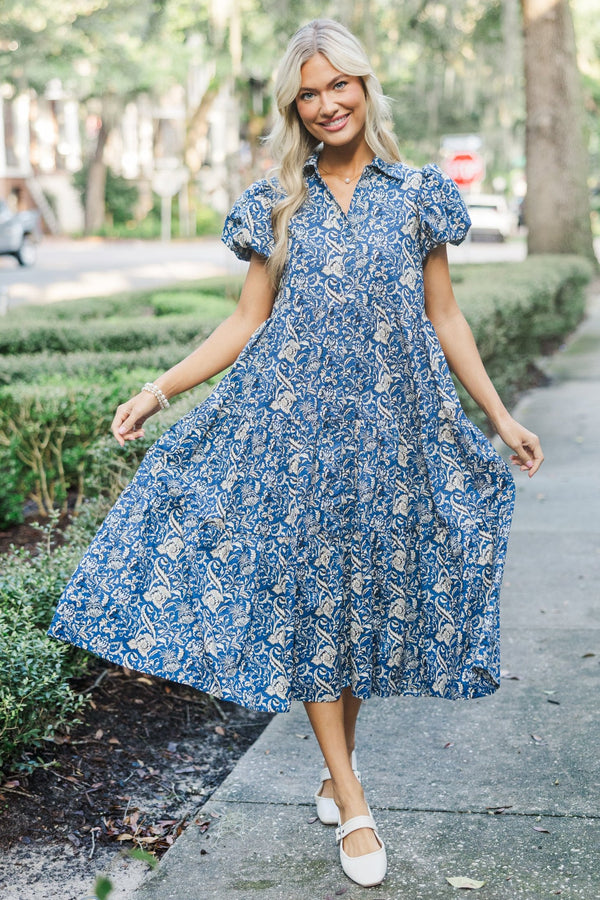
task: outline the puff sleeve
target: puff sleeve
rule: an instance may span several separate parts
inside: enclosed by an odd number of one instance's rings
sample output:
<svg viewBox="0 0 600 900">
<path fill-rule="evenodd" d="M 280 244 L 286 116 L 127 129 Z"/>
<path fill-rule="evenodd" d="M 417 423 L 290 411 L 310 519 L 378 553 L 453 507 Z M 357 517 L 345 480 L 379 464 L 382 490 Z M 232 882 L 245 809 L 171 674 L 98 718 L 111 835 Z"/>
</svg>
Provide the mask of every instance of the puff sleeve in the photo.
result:
<svg viewBox="0 0 600 900">
<path fill-rule="evenodd" d="M 273 207 L 277 200 L 273 187 L 266 179 L 249 186 L 236 201 L 226 218 L 221 238 L 225 245 L 235 253 L 238 258 L 246 261 L 250 260 L 253 251 L 267 258 L 272 254 L 275 244 L 271 216 Z"/>
<path fill-rule="evenodd" d="M 418 203 L 420 226 L 420 241 L 422 258 L 424 259 L 434 247 L 444 243 L 459 244 L 464 240 L 471 224 L 466 206 L 454 181 L 444 174 L 436 165 L 430 164 L 422 168 L 422 180 Z"/>
</svg>

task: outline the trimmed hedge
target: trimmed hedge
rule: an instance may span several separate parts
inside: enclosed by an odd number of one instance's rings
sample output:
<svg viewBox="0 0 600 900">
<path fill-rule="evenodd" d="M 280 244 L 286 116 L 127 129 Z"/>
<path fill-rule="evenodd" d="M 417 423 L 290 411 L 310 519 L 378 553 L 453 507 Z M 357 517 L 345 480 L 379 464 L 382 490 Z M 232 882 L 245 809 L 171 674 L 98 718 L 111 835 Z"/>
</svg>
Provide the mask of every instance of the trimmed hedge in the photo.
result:
<svg viewBox="0 0 600 900">
<path fill-rule="evenodd" d="M 452 269 L 457 299 L 470 325 L 486 368 L 500 395 L 508 406 L 512 405 L 519 390 L 527 386 L 531 370 L 539 356 L 555 349 L 566 335 L 572 331 L 583 316 L 585 308 L 585 287 L 593 275 L 593 266 L 585 259 L 573 256 L 532 256 L 522 263 L 507 264 L 458 266 Z M 480 425 L 485 425 L 485 417 L 461 385 L 457 385 L 460 398 L 467 414 Z"/>
<path fill-rule="evenodd" d="M 57 360 L 57 354 L 48 352 L 29 354 L 8 355 L 0 358 L 0 385 L 40 383 L 46 382 L 51 374 L 60 372 L 60 378 L 69 381 L 79 380 L 83 381 L 92 377 L 101 381 L 108 378 L 124 378 L 134 365 L 136 369 L 152 370 L 154 379 L 156 371 L 166 370 L 178 362 L 198 345 L 194 340 L 186 343 L 168 343 L 136 350 L 135 352 L 107 350 L 103 352 L 95 351 L 82 351 L 74 353 L 64 353 Z"/>
<path fill-rule="evenodd" d="M 112 436 L 105 442 L 117 405 L 138 390 L 140 385 L 155 376 L 155 369 L 136 369 L 125 372 L 113 373 L 113 377 L 91 383 L 87 381 L 17 385 L 0 389 L 0 466 L 4 475 L 4 490 L 0 498 L 0 527 L 22 521 L 24 502 L 28 500 L 34 503 L 40 516 L 46 517 L 56 510 L 67 512 L 69 497 L 77 512 L 85 496 L 106 493 L 101 484 L 107 476 L 107 453 L 118 458 L 124 454 L 117 447 Z M 135 442 L 135 452 L 129 442 L 125 455 L 135 453 L 139 460 L 149 445 L 165 427 L 165 414 L 148 422 L 145 439 Z M 173 403 L 167 421 L 174 421 L 181 416 L 181 400 L 187 405 L 210 392 L 213 381 Z M 97 443 L 103 450 L 98 453 Z"/>
</svg>

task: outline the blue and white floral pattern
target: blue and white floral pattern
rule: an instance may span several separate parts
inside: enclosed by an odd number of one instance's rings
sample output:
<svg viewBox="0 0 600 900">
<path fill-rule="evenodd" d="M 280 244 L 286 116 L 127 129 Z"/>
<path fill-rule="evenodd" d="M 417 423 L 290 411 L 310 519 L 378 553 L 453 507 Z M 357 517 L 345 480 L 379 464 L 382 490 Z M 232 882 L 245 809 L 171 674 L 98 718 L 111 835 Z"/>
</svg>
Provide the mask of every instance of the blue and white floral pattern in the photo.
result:
<svg viewBox="0 0 600 900">
<path fill-rule="evenodd" d="M 187 684 L 251 708 L 285 712 L 293 699 L 328 702 L 349 685 L 356 696 L 411 694 L 471 698 L 495 691 L 499 678 L 498 601 L 515 488 L 508 467 L 461 409 L 438 338 L 424 311 L 423 259 L 436 244 L 462 241 L 469 227 L 468 214 L 454 184 L 433 165 L 420 170 L 375 159 L 364 171 L 345 215 L 318 174 L 315 155 L 304 166 L 309 197 L 290 223 L 289 261 L 270 317 L 254 333 L 231 370 L 206 400 L 172 427 L 151 447 L 134 479 L 109 514 L 66 589 L 51 626 L 51 634 L 128 667 Z M 247 189 L 227 217 L 223 239 L 241 258 L 273 252 L 271 210 L 278 197 L 277 186 L 263 180 Z"/>
</svg>

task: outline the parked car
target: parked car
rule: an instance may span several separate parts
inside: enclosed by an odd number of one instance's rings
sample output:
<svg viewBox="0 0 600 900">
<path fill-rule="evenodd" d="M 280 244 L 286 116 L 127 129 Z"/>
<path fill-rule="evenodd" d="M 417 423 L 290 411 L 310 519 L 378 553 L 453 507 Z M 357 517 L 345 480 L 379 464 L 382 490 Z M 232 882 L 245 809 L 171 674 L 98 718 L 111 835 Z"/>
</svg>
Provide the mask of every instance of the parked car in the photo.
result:
<svg viewBox="0 0 600 900">
<path fill-rule="evenodd" d="M 35 263 L 37 255 L 37 245 L 41 237 L 40 215 L 37 211 L 31 210 L 13 213 L 4 201 L 0 200 L 0 255 L 11 255 L 15 257 L 21 266 L 30 266 Z"/>
<path fill-rule="evenodd" d="M 502 195 L 486 194 L 472 194 L 464 197 L 472 223 L 470 234 L 472 239 L 504 241 L 516 231 L 516 218 L 510 209 L 506 200 Z"/>
</svg>

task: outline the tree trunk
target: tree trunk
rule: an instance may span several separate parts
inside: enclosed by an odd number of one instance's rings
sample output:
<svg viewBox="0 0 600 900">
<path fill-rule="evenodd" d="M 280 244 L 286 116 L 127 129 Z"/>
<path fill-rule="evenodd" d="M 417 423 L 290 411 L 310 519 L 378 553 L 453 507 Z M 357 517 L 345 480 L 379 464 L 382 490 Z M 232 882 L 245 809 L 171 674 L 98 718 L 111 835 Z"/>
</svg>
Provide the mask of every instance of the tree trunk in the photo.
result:
<svg viewBox="0 0 600 900">
<path fill-rule="evenodd" d="M 521 0 L 524 21 L 526 98 L 526 175 L 527 179 L 526 220 L 529 232 L 528 253 L 575 253 L 594 258 L 591 228 L 588 186 L 588 156 L 584 134 L 580 77 L 577 65 L 574 30 L 568 0 Z"/>
<path fill-rule="evenodd" d="M 104 225 L 105 217 L 105 198 L 107 169 L 104 160 L 104 151 L 109 134 L 109 130 L 103 116 L 101 126 L 98 133 L 96 147 L 90 164 L 86 186 L 85 201 L 85 234 L 91 234 L 97 231 Z"/>
</svg>

